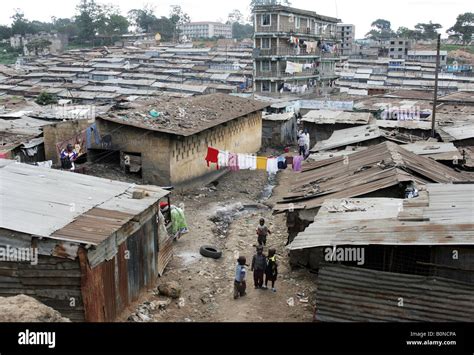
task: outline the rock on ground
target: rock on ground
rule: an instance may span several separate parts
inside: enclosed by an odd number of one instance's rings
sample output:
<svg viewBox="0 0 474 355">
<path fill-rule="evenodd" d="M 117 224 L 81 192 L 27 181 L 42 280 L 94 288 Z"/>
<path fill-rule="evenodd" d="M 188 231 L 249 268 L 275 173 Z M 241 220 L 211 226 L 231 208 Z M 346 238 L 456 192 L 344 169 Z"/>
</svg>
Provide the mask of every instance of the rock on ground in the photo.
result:
<svg viewBox="0 0 474 355">
<path fill-rule="evenodd" d="M 163 283 L 158 286 L 158 290 L 160 294 L 174 299 L 178 299 L 181 295 L 181 288 L 178 283 L 174 281 L 170 281 L 170 282 Z"/>
<path fill-rule="evenodd" d="M 69 318 L 62 317 L 60 313 L 52 308 L 47 306 L 33 298 L 25 295 L 18 295 L 13 297 L 0 297 L 0 322 L 70 322 Z"/>
</svg>

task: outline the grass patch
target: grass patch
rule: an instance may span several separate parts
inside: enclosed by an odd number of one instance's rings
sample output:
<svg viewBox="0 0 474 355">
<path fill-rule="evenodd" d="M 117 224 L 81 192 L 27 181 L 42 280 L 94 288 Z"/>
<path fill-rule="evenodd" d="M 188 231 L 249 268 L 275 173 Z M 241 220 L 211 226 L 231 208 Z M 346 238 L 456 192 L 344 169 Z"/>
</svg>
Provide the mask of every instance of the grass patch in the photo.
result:
<svg viewBox="0 0 474 355">
<path fill-rule="evenodd" d="M 462 50 L 472 54 L 474 54 L 474 46 L 470 45 L 466 46 L 451 44 L 442 44 L 441 46 L 441 50 L 445 50 L 449 52 L 457 50 Z"/>
</svg>

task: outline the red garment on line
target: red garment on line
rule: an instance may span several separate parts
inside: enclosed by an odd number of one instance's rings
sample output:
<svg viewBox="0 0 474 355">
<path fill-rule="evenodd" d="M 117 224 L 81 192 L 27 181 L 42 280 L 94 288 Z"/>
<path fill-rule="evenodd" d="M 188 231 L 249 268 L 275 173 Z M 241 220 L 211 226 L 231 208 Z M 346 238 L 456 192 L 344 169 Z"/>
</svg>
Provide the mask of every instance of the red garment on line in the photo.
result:
<svg viewBox="0 0 474 355">
<path fill-rule="evenodd" d="M 207 165 L 209 168 L 211 162 L 217 164 L 217 169 L 219 169 L 218 160 L 219 149 L 218 151 L 217 149 L 210 147 L 208 147 L 208 151 L 207 155 L 205 159 L 207 161 Z"/>
</svg>

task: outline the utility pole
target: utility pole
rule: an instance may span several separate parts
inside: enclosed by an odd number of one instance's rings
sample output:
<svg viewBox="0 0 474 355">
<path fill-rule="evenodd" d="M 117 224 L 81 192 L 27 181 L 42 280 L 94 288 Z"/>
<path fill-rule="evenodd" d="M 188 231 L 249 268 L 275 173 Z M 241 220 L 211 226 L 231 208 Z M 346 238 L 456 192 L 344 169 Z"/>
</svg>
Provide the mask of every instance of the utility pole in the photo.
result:
<svg viewBox="0 0 474 355">
<path fill-rule="evenodd" d="M 437 43 L 437 51 L 436 64 L 435 79 L 434 98 L 433 102 L 432 119 L 432 131 L 431 135 L 434 139 L 435 137 L 436 113 L 437 104 L 438 92 L 438 82 L 440 66 L 440 54 L 441 38 L 441 34 L 438 34 Z"/>
</svg>

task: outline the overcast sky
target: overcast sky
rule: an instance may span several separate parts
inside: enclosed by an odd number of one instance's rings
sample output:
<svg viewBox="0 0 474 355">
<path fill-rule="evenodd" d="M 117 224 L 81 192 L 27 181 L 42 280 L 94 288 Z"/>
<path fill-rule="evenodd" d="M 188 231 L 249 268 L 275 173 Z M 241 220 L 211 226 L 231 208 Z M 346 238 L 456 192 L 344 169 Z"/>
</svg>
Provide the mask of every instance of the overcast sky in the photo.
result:
<svg viewBox="0 0 474 355">
<path fill-rule="evenodd" d="M 396 1 L 376 0 L 327 0 L 323 1 L 307 0 L 292 0 L 292 6 L 313 11 L 323 15 L 338 17 L 345 23 L 356 24 L 356 38 L 362 38 L 370 29 L 370 25 L 376 18 L 382 18 L 391 21 L 393 30 L 401 26 L 413 28 L 416 23 L 432 21 L 443 25 L 442 34 L 446 36 L 445 31 L 454 24 L 458 14 L 474 10 L 471 0 L 400 0 Z M 171 5 L 180 5 L 191 17 L 192 21 L 225 21 L 229 12 L 236 8 L 243 12 L 247 17 L 249 13 L 249 0 L 96 0 L 100 3 L 114 4 L 120 7 L 123 14 L 134 8 L 139 8 L 146 4 L 151 4 L 155 6 L 157 15 L 167 15 Z M 78 0 L 0 0 L 0 24 L 11 24 L 11 16 L 16 8 L 20 8 L 29 20 L 49 21 L 52 16 L 59 17 L 73 17 Z"/>
</svg>

